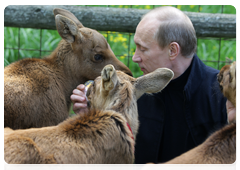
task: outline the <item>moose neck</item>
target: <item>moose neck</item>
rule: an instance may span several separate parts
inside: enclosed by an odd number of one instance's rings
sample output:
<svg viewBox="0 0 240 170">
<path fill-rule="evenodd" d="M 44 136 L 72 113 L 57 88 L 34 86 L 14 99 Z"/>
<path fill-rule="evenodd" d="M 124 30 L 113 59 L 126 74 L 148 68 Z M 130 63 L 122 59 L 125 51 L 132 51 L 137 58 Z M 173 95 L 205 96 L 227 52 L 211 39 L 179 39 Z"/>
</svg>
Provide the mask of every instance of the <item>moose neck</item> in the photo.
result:
<svg viewBox="0 0 240 170">
<path fill-rule="evenodd" d="M 106 110 L 113 110 L 121 114 L 126 118 L 127 122 L 130 126 L 132 130 L 134 137 L 135 140 L 138 129 L 138 124 L 139 126 L 138 120 L 138 116 L 137 103 L 132 89 L 127 88 L 126 89 L 127 85 L 124 90 L 120 91 L 121 92 L 117 95 L 115 96 L 119 96 L 116 98 L 111 100 L 112 103 L 109 104 L 110 108 L 106 108 Z"/>
<path fill-rule="evenodd" d="M 62 83 L 67 102 L 68 102 L 69 106 L 71 102 L 70 100 L 70 96 L 72 93 L 73 89 L 75 89 L 79 84 L 83 84 L 86 80 L 82 77 L 81 78 L 81 73 L 76 70 L 81 70 L 80 65 L 77 57 L 73 55 L 71 44 L 67 43 L 65 40 L 61 40 L 58 46 L 52 54 L 47 58 L 45 59 L 47 60 L 54 65 L 55 71 L 57 75 L 59 80 L 63 82 Z"/>
<path fill-rule="evenodd" d="M 136 138 L 136 137 L 138 130 L 139 127 L 138 116 L 137 103 L 135 99 L 131 102 L 131 103 L 129 107 L 124 111 L 123 112 L 122 114 L 126 117 L 126 119 L 132 130 L 132 132 L 135 140 Z"/>
</svg>

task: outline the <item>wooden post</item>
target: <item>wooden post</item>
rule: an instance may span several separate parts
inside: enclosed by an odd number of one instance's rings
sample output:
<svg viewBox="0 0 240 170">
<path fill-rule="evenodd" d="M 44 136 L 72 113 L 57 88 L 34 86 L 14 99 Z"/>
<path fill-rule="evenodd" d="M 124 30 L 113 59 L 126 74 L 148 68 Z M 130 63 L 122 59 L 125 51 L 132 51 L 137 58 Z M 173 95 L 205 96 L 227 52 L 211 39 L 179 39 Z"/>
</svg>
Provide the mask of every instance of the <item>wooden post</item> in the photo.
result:
<svg viewBox="0 0 240 170">
<path fill-rule="evenodd" d="M 70 11 L 81 21 L 84 26 L 101 31 L 106 31 L 127 32 L 134 33 L 137 25 L 140 20 L 142 15 L 146 14 L 149 10 L 125 8 L 94 7 L 71 6 L 67 6 L 33 5 L 26 6 L 21 5 L 17 6 L 12 5 L 5 7 L 4 16 L 4 26 L 12 27 L 33 28 L 52 29 L 56 29 L 53 11 L 54 8 L 62 8 Z M 236 38 L 236 15 L 230 14 L 217 14 L 203 13 L 185 12 L 191 20 L 195 28 L 198 37 L 221 37 Z"/>
</svg>

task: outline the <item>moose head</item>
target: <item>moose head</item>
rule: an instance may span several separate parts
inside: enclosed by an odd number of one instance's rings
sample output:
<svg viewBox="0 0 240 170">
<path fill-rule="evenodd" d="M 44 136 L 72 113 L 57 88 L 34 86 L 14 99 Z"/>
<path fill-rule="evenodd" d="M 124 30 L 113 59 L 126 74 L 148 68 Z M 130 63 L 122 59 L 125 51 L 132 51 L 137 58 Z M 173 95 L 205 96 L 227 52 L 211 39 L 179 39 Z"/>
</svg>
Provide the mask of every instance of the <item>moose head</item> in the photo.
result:
<svg viewBox="0 0 240 170">
<path fill-rule="evenodd" d="M 67 51 L 69 56 L 66 57 L 66 60 L 68 60 L 72 63 L 71 67 L 75 69 L 77 67 L 79 68 L 78 71 L 75 71 L 75 77 L 79 77 L 76 75 L 81 75 L 81 78 L 84 78 L 84 80 L 89 80 L 94 79 L 99 76 L 101 71 L 105 65 L 110 64 L 114 65 L 115 68 L 124 72 L 127 74 L 132 75 L 131 71 L 121 62 L 117 59 L 106 40 L 103 35 L 98 32 L 97 31 L 83 26 L 81 22 L 70 12 L 66 10 L 57 8 L 53 10 L 55 17 L 56 25 L 59 35 L 70 45 L 71 51 Z M 75 63 L 70 61 L 75 59 Z M 77 57 L 71 57 L 73 56 L 79 56 Z"/>
<path fill-rule="evenodd" d="M 134 137 L 136 137 L 139 125 L 138 121 L 137 100 L 145 93 L 156 93 L 160 91 L 169 83 L 172 78 L 174 74 L 170 69 L 164 68 L 158 68 L 153 72 L 138 78 L 134 78 L 120 71 L 116 70 L 112 64 L 105 66 L 101 73 L 101 76 L 95 79 L 91 86 L 89 88 L 86 95 L 89 101 L 89 109 L 112 110 L 122 114 L 126 119 L 130 126 L 133 132 Z"/>
</svg>

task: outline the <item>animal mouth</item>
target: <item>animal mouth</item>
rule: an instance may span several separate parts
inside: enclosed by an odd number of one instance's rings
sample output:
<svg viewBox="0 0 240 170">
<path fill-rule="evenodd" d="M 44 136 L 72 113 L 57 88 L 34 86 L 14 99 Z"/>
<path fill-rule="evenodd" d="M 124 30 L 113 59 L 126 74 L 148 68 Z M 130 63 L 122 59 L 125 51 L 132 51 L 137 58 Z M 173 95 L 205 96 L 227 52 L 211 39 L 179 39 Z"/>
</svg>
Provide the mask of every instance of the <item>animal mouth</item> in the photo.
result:
<svg viewBox="0 0 240 170">
<path fill-rule="evenodd" d="M 223 86 L 219 84 L 219 89 L 220 87 L 221 92 L 223 92 Z"/>
<path fill-rule="evenodd" d="M 217 76 L 217 79 L 219 83 L 222 81 L 223 76 L 219 73 Z"/>
<path fill-rule="evenodd" d="M 87 101 L 87 106 L 89 110 L 91 107 L 91 101 Z"/>
<path fill-rule="evenodd" d="M 219 87 L 221 91 L 222 93 L 223 91 L 223 86 L 221 84 L 222 78 L 223 80 L 223 76 L 220 72 L 217 76 L 218 84 L 219 82 Z"/>
</svg>

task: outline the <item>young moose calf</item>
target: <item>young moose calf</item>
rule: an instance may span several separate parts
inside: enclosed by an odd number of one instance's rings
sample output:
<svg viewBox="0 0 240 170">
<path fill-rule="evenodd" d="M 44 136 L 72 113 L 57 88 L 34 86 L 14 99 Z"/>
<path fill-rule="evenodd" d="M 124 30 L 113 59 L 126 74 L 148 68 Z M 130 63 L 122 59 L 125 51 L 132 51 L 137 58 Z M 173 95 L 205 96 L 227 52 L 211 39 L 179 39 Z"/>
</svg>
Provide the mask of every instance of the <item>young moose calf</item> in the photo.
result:
<svg viewBox="0 0 240 170">
<path fill-rule="evenodd" d="M 4 69 L 4 127 L 9 127 L 13 129 L 22 129 L 34 127 L 39 127 L 56 125 L 67 118 L 71 102 L 70 96 L 77 85 L 81 84 L 88 80 L 92 80 L 99 76 L 101 71 L 106 64 L 113 64 L 115 68 L 131 75 L 131 71 L 122 63 L 116 58 L 110 47 L 105 39 L 101 34 L 94 30 L 84 27 L 76 17 L 71 13 L 62 9 L 54 9 L 56 25 L 58 32 L 63 39 L 53 53 L 49 56 L 43 59 L 25 59 L 11 64 Z"/>
<path fill-rule="evenodd" d="M 230 65 L 223 66 L 218 75 L 218 77 L 219 85 L 222 92 L 225 97 L 236 107 L 236 62 L 234 62 Z"/>
<path fill-rule="evenodd" d="M 191 150 L 167 162 L 169 164 L 227 164 L 234 163 L 236 159 L 236 117 L 230 116 L 234 118 L 232 118 L 228 125 L 225 126 L 221 129 L 217 131 L 207 138 L 205 142 Z M 218 75 L 218 79 L 221 90 L 223 94 L 234 106 L 236 109 L 236 64 L 235 62 L 230 65 L 224 66 L 220 71 Z"/>
<path fill-rule="evenodd" d="M 158 92 L 166 86 L 173 76 L 173 72 L 170 69 L 160 68 L 151 73 L 136 79 L 127 75 L 120 71 L 116 71 L 113 65 L 108 65 L 102 70 L 101 77 L 96 78 L 93 84 L 89 88 L 87 92 L 87 97 L 89 101 L 89 112 L 82 115 L 78 115 L 68 119 L 56 126 L 39 128 L 35 128 L 24 130 L 12 130 L 5 127 L 4 146 L 4 158 L 7 163 L 64 163 L 69 164 L 86 163 L 90 164 L 123 163 L 133 163 L 134 159 L 134 142 L 138 129 L 138 121 L 137 100 L 144 92 L 151 93 Z"/>
</svg>

